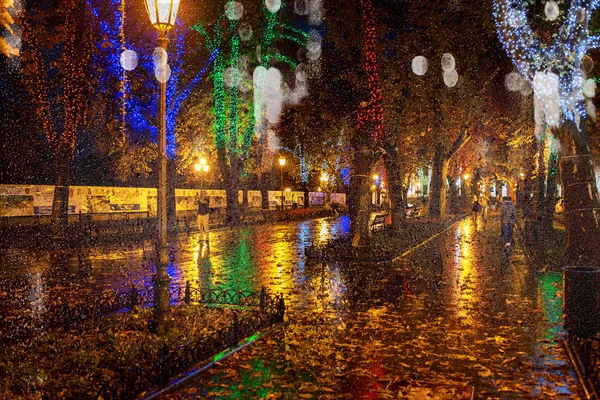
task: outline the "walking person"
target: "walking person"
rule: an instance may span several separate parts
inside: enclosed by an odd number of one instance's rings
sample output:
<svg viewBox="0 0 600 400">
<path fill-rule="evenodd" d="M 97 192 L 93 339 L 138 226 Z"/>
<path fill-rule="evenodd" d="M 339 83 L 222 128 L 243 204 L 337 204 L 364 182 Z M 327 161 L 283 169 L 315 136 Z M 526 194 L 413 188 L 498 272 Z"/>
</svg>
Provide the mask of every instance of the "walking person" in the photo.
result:
<svg viewBox="0 0 600 400">
<path fill-rule="evenodd" d="M 209 200 L 206 191 L 202 190 L 197 201 L 198 209 L 197 221 L 198 225 L 199 235 L 199 241 L 208 241 L 209 233 Z"/>
<path fill-rule="evenodd" d="M 472 218 L 474 223 L 477 224 L 478 217 L 481 210 L 481 206 L 476 196 L 473 196 L 474 202 L 473 200 L 472 209 Z"/>
<path fill-rule="evenodd" d="M 501 211 L 501 235 L 503 243 L 505 248 L 509 248 L 513 245 L 513 241 L 514 225 L 516 218 L 516 209 L 513 203 L 511 198 L 507 196 L 504 200 Z"/>
<path fill-rule="evenodd" d="M 489 200 L 486 194 L 485 193 L 481 196 L 480 200 L 480 204 L 482 213 L 482 221 L 485 222 L 487 217 L 489 202 Z"/>
</svg>

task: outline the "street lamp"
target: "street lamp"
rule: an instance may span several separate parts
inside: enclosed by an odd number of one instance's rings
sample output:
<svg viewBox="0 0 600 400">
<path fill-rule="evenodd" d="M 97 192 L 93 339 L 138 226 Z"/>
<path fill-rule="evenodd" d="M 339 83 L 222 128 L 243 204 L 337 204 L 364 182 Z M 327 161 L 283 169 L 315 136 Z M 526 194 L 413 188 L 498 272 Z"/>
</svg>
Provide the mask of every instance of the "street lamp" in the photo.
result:
<svg viewBox="0 0 600 400">
<path fill-rule="evenodd" d="M 321 186 L 323 186 L 324 190 L 326 193 L 325 203 L 327 203 L 329 201 L 329 197 L 330 197 L 328 184 L 329 180 L 329 177 L 327 173 L 326 172 L 322 172 L 321 177 L 320 175 Z"/>
<path fill-rule="evenodd" d="M 200 173 L 200 190 L 203 190 L 203 186 L 204 182 L 205 174 L 207 174 L 210 169 L 209 165 L 206 163 L 206 159 L 202 158 L 201 157 L 199 164 L 195 164 L 195 170 Z"/>
<path fill-rule="evenodd" d="M 286 163 L 286 159 L 284 157 L 280 156 L 279 160 L 280 170 L 280 179 L 281 199 L 281 209 L 283 212 L 284 208 L 284 197 L 283 180 L 282 170 Z"/>
<path fill-rule="evenodd" d="M 158 263 L 153 281 L 154 285 L 154 313 L 153 324 L 155 329 L 162 329 L 166 327 L 170 306 L 170 278 L 165 269 L 168 259 L 166 250 L 167 242 L 167 200 L 166 195 L 167 191 L 166 174 L 167 165 L 166 150 L 166 81 L 161 81 L 159 87 L 159 100 L 157 121 L 158 127 L 158 190 L 157 205 Z M 146 9 L 151 23 L 155 28 L 158 34 L 158 46 L 166 51 L 168 42 L 168 32 L 174 27 L 180 0 L 145 0 Z"/>
</svg>

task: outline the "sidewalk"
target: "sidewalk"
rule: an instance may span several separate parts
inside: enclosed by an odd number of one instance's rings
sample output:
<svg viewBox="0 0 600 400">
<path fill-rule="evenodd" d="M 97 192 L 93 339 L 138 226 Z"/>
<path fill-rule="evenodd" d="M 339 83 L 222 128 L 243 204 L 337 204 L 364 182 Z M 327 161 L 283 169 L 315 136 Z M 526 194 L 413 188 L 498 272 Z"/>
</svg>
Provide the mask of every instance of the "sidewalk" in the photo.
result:
<svg viewBox="0 0 600 400">
<path fill-rule="evenodd" d="M 282 291 L 286 297 L 288 326 L 203 373 L 186 386 L 165 397 L 169 399 L 196 398 L 394 398 L 420 399 L 431 393 L 443 399 L 468 399 L 474 390 L 475 398 L 526 399 L 568 399 L 580 397 L 575 377 L 569 367 L 565 353 L 557 339 L 561 335 L 562 291 L 561 273 L 555 272 L 540 273 L 529 268 L 520 249 L 515 250 L 510 265 L 503 266 L 499 241 L 499 224 L 491 222 L 477 227 L 468 219 L 391 265 L 367 265 L 309 264 L 299 261 L 290 268 L 278 268 L 279 283 L 273 282 L 270 288 Z"/>
</svg>

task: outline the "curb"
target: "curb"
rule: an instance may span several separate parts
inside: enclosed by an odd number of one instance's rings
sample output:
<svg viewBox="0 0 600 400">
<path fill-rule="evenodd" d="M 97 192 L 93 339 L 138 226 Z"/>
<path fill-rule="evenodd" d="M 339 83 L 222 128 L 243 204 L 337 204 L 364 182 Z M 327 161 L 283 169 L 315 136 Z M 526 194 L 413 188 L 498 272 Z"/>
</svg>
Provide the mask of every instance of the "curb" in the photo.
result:
<svg viewBox="0 0 600 400">
<path fill-rule="evenodd" d="M 145 400 L 154 400 L 182 386 L 191 379 L 195 377 L 217 363 L 227 358 L 233 354 L 245 348 L 254 342 L 266 336 L 287 324 L 286 322 L 280 322 L 263 332 L 259 332 L 239 342 L 237 347 L 227 349 L 220 353 L 214 356 L 212 360 L 196 368 L 191 369 L 179 375 L 179 377 L 172 380 L 168 386 L 139 398 Z"/>
<path fill-rule="evenodd" d="M 470 216 L 471 215 L 468 214 L 464 215 L 464 216 L 448 226 L 441 231 L 437 233 L 418 244 L 414 246 L 400 255 L 396 257 L 391 260 L 392 262 L 398 259 L 406 257 L 408 254 L 425 244 L 442 234 L 459 223 L 470 217 Z"/>
<path fill-rule="evenodd" d="M 583 367 L 578 353 L 576 349 L 569 342 L 568 338 L 562 340 L 564 346 L 566 350 L 569 360 L 575 371 L 579 382 L 584 392 L 585 396 L 587 400 L 596 400 L 600 399 L 600 398 L 594 387 L 585 379 L 583 371 Z"/>
</svg>

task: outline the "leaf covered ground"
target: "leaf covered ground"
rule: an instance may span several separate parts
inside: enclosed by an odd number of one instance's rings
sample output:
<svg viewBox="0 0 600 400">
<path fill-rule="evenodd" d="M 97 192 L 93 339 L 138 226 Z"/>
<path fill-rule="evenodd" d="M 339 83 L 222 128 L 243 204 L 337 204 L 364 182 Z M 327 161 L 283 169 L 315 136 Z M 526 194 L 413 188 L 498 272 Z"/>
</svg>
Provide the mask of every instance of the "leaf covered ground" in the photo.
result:
<svg viewBox="0 0 600 400">
<path fill-rule="evenodd" d="M 521 251 L 514 251 L 510 263 L 503 264 L 497 223 L 473 225 L 472 221 L 466 220 L 432 243 L 411 253 L 408 258 L 393 264 L 375 265 L 302 264 L 291 270 L 293 284 L 286 293 L 288 304 L 287 327 L 202 374 L 191 383 L 166 397 L 170 399 L 195 398 L 408 398 L 467 399 L 473 390 L 477 399 L 579 399 L 578 385 L 559 340 L 561 334 L 562 286 L 560 272 L 539 272 L 527 265 Z"/>
</svg>

